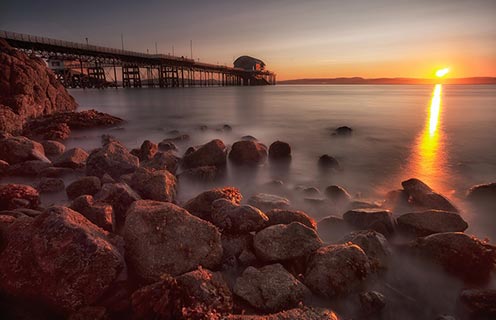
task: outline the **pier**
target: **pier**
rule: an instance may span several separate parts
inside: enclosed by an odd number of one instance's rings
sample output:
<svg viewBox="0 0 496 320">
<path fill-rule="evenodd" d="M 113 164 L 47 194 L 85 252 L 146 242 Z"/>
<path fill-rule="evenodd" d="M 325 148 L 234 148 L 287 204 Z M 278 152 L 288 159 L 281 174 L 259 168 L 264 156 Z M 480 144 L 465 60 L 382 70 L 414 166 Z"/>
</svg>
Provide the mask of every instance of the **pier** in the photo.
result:
<svg viewBox="0 0 496 320">
<path fill-rule="evenodd" d="M 243 86 L 266 85 L 273 85 L 277 82 L 275 73 L 265 69 L 264 63 L 249 68 L 231 67 L 222 65 L 200 62 L 190 58 L 170 55 L 144 53 L 60 40 L 6 31 L 0 31 L 0 38 L 4 39 L 12 46 L 27 53 L 45 59 L 57 78 L 64 86 L 68 88 L 147 87 L 174 88 L 181 87 Z M 246 58 L 250 57 L 243 56 L 237 59 Z M 255 61 L 261 61 L 251 57 Z"/>
</svg>

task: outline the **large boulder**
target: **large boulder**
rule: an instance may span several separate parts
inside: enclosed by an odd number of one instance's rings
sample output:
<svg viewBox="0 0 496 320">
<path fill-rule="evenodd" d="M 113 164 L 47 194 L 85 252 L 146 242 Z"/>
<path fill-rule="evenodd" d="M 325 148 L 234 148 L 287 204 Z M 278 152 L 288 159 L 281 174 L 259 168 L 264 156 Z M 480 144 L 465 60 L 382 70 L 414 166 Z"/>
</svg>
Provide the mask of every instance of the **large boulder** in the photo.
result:
<svg viewBox="0 0 496 320">
<path fill-rule="evenodd" d="M 299 222 L 306 226 L 310 228 L 316 229 L 317 226 L 315 220 L 308 216 L 305 212 L 296 210 L 276 209 L 270 210 L 265 212 L 265 213 L 269 220 L 266 224 L 266 226 L 281 224 L 289 224 L 293 222 Z"/>
<path fill-rule="evenodd" d="M 446 198 L 433 190 L 426 184 L 420 180 L 415 178 L 411 178 L 413 179 L 406 180 L 402 182 L 402 186 L 409 197 L 409 203 L 414 206 L 428 209 L 432 209 L 448 211 L 453 212 L 458 212 L 458 209 Z"/>
<path fill-rule="evenodd" d="M 350 210 L 343 214 L 343 219 L 351 226 L 357 230 L 367 230 L 369 229 L 374 230 L 383 234 L 386 236 L 390 236 L 394 232 L 395 226 L 395 221 L 392 215 L 391 211 L 382 209 L 357 209 L 353 210 Z"/>
<path fill-rule="evenodd" d="M 496 289 L 466 289 L 461 292 L 458 301 L 460 311 L 463 315 L 463 319 L 496 319 Z"/>
<path fill-rule="evenodd" d="M 240 201 L 242 200 L 242 196 L 238 188 L 231 187 L 226 187 L 220 188 L 213 189 L 203 192 L 195 197 L 186 202 L 183 206 L 186 210 L 192 214 L 205 220 L 211 220 L 211 215 L 214 210 L 212 204 L 215 200 L 220 199 L 226 199 L 234 203 L 239 205 Z"/>
<path fill-rule="evenodd" d="M 39 193 L 36 189 L 32 187 L 27 185 L 17 184 L 5 184 L 0 186 L 0 210 L 9 210 L 19 208 L 28 208 L 33 209 L 37 208 L 40 204 L 40 198 Z"/>
<path fill-rule="evenodd" d="M 426 211 L 407 213 L 400 216 L 396 219 L 398 230 L 408 235 L 419 237 L 427 236 L 435 233 L 452 232 L 464 232 L 468 227 L 468 225 L 461 216 L 457 213 L 438 210 L 430 210 Z"/>
<path fill-rule="evenodd" d="M 337 241 L 352 231 L 353 227 L 348 224 L 345 220 L 340 217 L 334 216 L 330 216 L 326 217 L 319 221 L 317 228 L 319 236 L 324 240 L 332 243 Z"/>
<path fill-rule="evenodd" d="M 492 183 L 484 184 L 474 186 L 470 188 L 467 194 L 467 200 L 477 205 L 486 206 L 488 205 L 492 208 L 496 208 L 496 182 Z"/>
<path fill-rule="evenodd" d="M 174 200 L 176 193 L 176 186 L 177 182 L 175 176 L 166 170 L 162 170 L 152 171 L 145 168 L 140 168 L 132 175 L 130 183 L 131 187 L 138 192 L 143 199 L 170 202 Z"/>
<path fill-rule="evenodd" d="M 143 161 L 140 166 L 145 168 L 157 170 L 167 170 L 172 173 L 175 173 L 179 165 L 180 158 L 171 152 L 156 152 L 154 156 L 149 159 Z"/>
<path fill-rule="evenodd" d="M 312 255 L 307 265 L 304 283 L 315 293 L 324 297 L 333 298 L 354 292 L 360 289 L 364 281 L 370 272 L 370 266 L 368 257 L 360 247 L 354 244 L 330 245 L 319 249 Z"/>
<path fill-rule="evenodd" d="M 223 166 L 226 164 L 226 160 L 227 152 L 225 144 L 219 139 L 215 139 L 203 145 L 197 149 L 192 151 L 185 154 L 182 160 L 182 166 L 187 169 L 188 168 L 192 168 L 204 166 Z"/>
<path fill-rule="evenodd" d="M 11 165 L 8 168 L 7 174 L 13 176 L 21 176 L 30 177 L 37 176 L 52 166 L 50 163 L 40 160 L 30 160 Z"/>
<path fill-rule="evenodd" d="M 258 209 L 249 205 L 242 205 L 240 206 L 226 199 L 217 199 L 212 204 L 214 210 L 211 215 L 211 222 L 223 231 L 231 233 L 245 233 L 262 230 L 268 220 L 266 215 Z"/>
<path fill-rule="evenodd" d="M 5 138 L 0 138 L 0 160 L 3 160 L 7 162 L 11 165 L 19 163 L 30 160 L 40 160 L 45 162 L 50 163 L 50 161 L 45 155 L 43 145 L 37 142 L 22 136 L 18 136 L 14 137 L 10 136 Z"/>
<path fill-rule="evenodd" d="M 267 155 L 267 150 L 266 146 L 258 142 L 254 141 L 249 141 L 244 140 L 235 142 L 232 146 L 229 155 L 229 159 L 234 163 L 240 165 L 256 165 L 261 164 L 266 161 Z"/>
<path fill-rule="evenodd" d="M 73 199 L 79 196 L 84 195 L 94 195 L 100 191 L 101 187 L 101 182 L 99 178 L 95 176 L 86 176 L 72 182 L 72 183 L 68 185 L 66 189 L 66 193 L 69 199 Z"/>
<path fill-rule="evenodd" d="M 96 176 L 100 178 L 106 173 L 115 179 L 119 178 L 122 175 L 134 172 L 138 167 L 139 163 L 139 159 L 131 154 L 129 152 L 124 146 L 117 142 L 111 142 L 101 148 L 91 152 L 86 162 L 86 174 L 90 176 Z"/>
<path fill-rule="evenodd" d="M 386 269 L 390 258 L 392 254 L 392 250 L 389 244 L 387 239 L 381 234 L 375 231 L 371 230 L 364 230 L 362 231 L 358 231 L 352 232 L 340 240 L 339 243 L 352 243 L 358 245 L 366 254 L 370 260 L 370 264 L 372 269 Z"/>
<path fill-rule="evenodd" d="M 112 232 L 114 229 L 114 218 L 113 209 L 111 205 L 98 202 L 97 203 L 91 195 L 82 195 L 78 197 L 71 203 L 70 208 L 80 213 L 90 221 L 101 228 L 107 231 Z"/>
<path fill-rule="evenodd" d="M 42 142 L 42 143 L 45 153 L 45 155 L 51 159 L 59 156 L 64 153 L 65 149 L 65 145 L 58 141 L 50 140 L 46 140 Z"/>
<path fill-rule="evenodd" d="M 220 233 L 215 226 L 190 214 L 185 210 L 173 204 L 147 200 L 140 200 L 132 204 L 127 213 L 124 229 L 124 238 L 126 245 L 126 250 L 127 259 L 140 277 L 147 281 L 158 281 L 163 273 L 167 273 L 175 276 L 195 269 L 200 265 L 207 268 L 214 268 L 221 262 L 222 254 L 221 238 Z"/>
<path fill-rule="evenodd" d="M 71 111 L 76 109 L 77 104 L 58 80 L 42 59 L 31 57 L 20 51 L 14 49 L 4 40 L 0 38 L 0 68 L 2 71 L 0 75 L 0 131 L 13 132 L 19 132 L 26 120 L 26 119 L 61 111 Z"/>
<path fill-rule="evenodd" d="M 116 221 L 116 223 L 120 225 L 124 223 L 127 211 L 131 204 L 136 201 L 142 199 L 139 195 L 125 183 L 105 183 L 102 187 L 98 193 L 94 195 L 94 199 L 101 202 L 110 204 L 113 208 Z"/>
<path fill-rule="evenodd" d="M 496 246 L 460 232 L 448 232 L 446 233 L 439 233 L 418 239 L 409 245 L 410 252 L 416 255 L 424 258 L 442 267 L 448 272 L 466 281 L 476 283 L 483 283 L 487 281 L 494 270 L 496 265 Z"/>
<path fill-rule="evenodd" d="M 280 141 L 276 141 L 270 145 L 269 150 L 269 155 L 270 159 L 277 160 L 291 159 L 291 148 L 289 144 L 285 142 Z"/>
<path fill-rule="evenodd" d="M 322 242 L 315 230 L 304 225 L 298 222 L 293 222 L 287 225 L 281 224 L 268 227 L 260 231 L 255 235 L 253 243 L 255 253 L 260 259 L 268 262 L 289 260 L 305 256 L 311 253 L 322 246 Z"/>
<path fill-rule="evenodd" d="M 73 311 L 81 307 L 94 304 L 114 282 L 124 267 L 124 259 L 115 243 L 119 239 L 110 237 L 107 233 L 93 224 L 77 212 L 65 207 L 53 207 L 48 209 L 41 215 L 34 219 L 19 219 L 8 229 L 8 241 L 7 246 L 0 256 L 0 287 L 3 292 L 11 296 L 31 299 L 42 302 L 62 311 Z"/>
<path fill-rule="evenodd" d="M 266 211 L 274 209 L 285 209 L 291 206 L 290 201 L 286 198 L 279 196 L 271 194 L 261 193 L 257 193 L 249 198 L 248 201 L 249 204 Z"/>
<path fill-rule="evenodd" d="M 233 289 L 234 293 L 255 308 L 265 312 L 275 312 L 291 308 L 297 306 L 310 292 L 307 287 L 291 274 L 280 264 L 271 264 L 258 269 L 252 267 L 248 267 L 239 278 L 237 278 Z"/>
<path fill-rule="evenodd" d="M 66 151 L 56 159 L 54 160 L 53 165 L 56 167 L 63 167 L 75 169 L 79 168 L 83 168 L 88 157 L 88 153 L 84 150 L 80 148 L 73 148 Z"/>
</svg>

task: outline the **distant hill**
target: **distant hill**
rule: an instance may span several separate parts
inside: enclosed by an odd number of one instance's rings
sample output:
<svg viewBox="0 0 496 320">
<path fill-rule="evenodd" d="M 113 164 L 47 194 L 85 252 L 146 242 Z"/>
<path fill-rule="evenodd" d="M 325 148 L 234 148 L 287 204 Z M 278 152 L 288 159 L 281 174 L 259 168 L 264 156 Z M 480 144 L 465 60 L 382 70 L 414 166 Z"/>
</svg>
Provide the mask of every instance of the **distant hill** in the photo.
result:
<svg viewBox="0 0 496 320">
<path fill-rule="evenodd" d="M 318 78 L 300 79 L 277 81 L 278 84 L 433 84 L 437 83 L 450 84 L 496 84 L 496 77 L 480 77 L 460 78 L 436 79 L 405 78 L 375 78 L 369 79 L 358 77 L 343 78 Z"/>
</svg>

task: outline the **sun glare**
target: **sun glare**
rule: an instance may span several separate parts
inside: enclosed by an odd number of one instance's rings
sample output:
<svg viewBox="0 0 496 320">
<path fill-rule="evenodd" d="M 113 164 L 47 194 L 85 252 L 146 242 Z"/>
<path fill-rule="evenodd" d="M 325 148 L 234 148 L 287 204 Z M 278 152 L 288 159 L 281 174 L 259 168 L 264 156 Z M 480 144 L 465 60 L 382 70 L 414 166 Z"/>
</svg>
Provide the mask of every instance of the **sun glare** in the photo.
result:
<svg viewBox="0 0 496 320">
<path fill-rule="evenodd" d="M 436 71 L 436 76 L 440 78 L 446 76 L 449 72 L 450 71 L 449 68 L 442 68 L 444 69 L 440 69 Z"/>
</svg>

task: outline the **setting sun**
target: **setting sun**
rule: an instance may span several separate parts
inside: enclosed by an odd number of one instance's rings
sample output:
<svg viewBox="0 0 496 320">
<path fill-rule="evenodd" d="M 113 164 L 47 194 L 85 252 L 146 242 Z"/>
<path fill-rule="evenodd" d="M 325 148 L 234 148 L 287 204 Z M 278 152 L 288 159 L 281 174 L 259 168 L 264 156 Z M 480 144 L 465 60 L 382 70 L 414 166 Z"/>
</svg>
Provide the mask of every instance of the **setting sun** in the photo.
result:
<svg viewBox="0 0 496 320">
<path fill-rule="evenodd" d="M 440 69 L 436 71 L 436 76 L 441 78 L 442 77 L 443 77 L 449 73 L 450 69 L 448 68 L 442 68 L 444 69 Z"/>
</svg>

